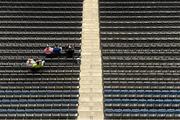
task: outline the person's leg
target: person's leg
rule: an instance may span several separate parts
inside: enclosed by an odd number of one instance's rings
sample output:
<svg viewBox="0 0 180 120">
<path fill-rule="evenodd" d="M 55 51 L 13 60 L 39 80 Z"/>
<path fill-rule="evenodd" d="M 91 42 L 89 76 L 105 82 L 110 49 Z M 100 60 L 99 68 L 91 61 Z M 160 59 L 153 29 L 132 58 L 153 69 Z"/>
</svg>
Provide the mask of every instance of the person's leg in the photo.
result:
<svg viewBox="0 0 180 120">
<path fill-rule="evenodd" d="M 42 66 L 44 66 L 45 62 L 46 61 L 42 60 Z"/>
</svg>

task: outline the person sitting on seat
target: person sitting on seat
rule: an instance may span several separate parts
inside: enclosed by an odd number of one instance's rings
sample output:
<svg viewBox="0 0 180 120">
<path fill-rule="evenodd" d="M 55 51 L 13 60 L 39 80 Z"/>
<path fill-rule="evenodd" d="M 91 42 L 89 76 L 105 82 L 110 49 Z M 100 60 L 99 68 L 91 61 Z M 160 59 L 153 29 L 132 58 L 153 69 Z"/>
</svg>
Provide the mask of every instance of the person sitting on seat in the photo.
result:
<svg viewBox="0 0 180 120">
<path fill-rule="evenodd" d="M 65 48 L 65 50 L 67 57 L 73 57 L 74 53 L 74 47 L 70 45 L 66 45 Z"/>
<path fill-rule="evenodd" d="M 26 63 L 26 66 L 31 68 L 32 67 L 34 63 L 37 63 L 33 60 L 35 59 L 32 59 L 31 57 L 29 58 L 28 59 Z"/>
<path fill-rule="evenodd" d="M 61 54 L 62 50 L 62 47 L 60 47 L 56 44 L 54 48 L 53 49 L 53 53 L 56 55 Z"/>
<path fill-rule="evenodd" d="M 43 60 L 37 59 L 35 63 L 32 65 L 32 69 L 35 70 L 40 69 L 44 67 L 45 61 Z"/>
<path fill-rule="evenodd" d="M 45 55 L 48 57 L 50 57 L 51 56 L 53 52 L 53 48 L 48 45 L 47 46 L 44 50 Z"/>
</svg>

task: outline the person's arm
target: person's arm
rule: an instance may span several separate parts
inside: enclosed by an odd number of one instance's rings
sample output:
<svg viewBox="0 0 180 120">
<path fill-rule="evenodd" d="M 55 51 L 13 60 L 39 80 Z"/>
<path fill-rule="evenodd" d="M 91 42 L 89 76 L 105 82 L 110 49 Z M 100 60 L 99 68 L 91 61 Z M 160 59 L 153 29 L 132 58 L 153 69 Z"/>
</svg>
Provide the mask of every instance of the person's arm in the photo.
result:
<svg viewBox="0 0 180 120">
<path fill-rule="evenodd" d="M 26 61 L 26 65 L 28 66 L 29 65 L 29 61 Z"/>
</svg>

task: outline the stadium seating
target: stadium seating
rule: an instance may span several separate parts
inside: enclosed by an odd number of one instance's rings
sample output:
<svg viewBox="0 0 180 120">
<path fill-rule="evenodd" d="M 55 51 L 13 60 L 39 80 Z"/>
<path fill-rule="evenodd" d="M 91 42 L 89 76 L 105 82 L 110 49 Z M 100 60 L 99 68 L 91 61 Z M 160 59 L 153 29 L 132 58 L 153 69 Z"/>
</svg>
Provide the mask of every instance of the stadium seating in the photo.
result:
<svg viewBox="0 0 180 120">
<path fill-rule="evenodd" d="M 103 66 L 104 97 L 104 111 L 105 119 L 118 119 L 116 120 L 125 119 L 140 119 L 144 120 L 151 119 L 155 120 L 156 119 L 180 119 L 179 112 L 180 107 L 179 102 L 180 83 L 179 79 L 180 73 L 180 40 L 179 36 L 180 24 L 180 1 L 176 0 L 100 0 L 100 31 Z"/>
<path fill-rule="evenodd" d="M 78 113 L 77 113 L 79 93 L 79 77 L 80 67 L 74 58 L 66 58 L 64 54 L 56 58 L 45 58 L 43 51 L 47 44 L 51 46 L 58 44 L 63 47 L 67 44 L 75 45 L 75 58 L 80 56 L 81 45 L 82 5 L 84 0 L 0 0 L 0 72 L 0 119 L 26 120 L 40 120 L 44 119 L 48 120 L 69 119 L 77 119 Z M 37 72 L 31 72 L 25 65 L 26 61 L 30 56 L 34 58 L 38 57 L 46 61 L 44 69 Z"/>
</svg>

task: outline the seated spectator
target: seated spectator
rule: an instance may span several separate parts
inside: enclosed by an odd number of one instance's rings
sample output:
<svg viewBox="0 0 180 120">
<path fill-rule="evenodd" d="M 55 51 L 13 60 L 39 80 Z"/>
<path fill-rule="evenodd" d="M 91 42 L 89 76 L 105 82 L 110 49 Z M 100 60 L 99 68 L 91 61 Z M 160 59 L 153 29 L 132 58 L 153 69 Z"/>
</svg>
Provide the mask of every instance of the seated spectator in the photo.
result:
<svg viewBox="0 0 180 120">
<path fill-rule="evenodd" d="M 66 44 L 65 47 L 65 51 L 68 49 L 69 45 L 70 44 Z"/>
<path fill-rule="evenodd" d="M 29 58 L 28 59 L 26 63 L 26 66 L 31 68 L 32 67 L 34 63 L 37 63 L 33 60 L 35 59 L 32 59 L 31 57 Z"/>
<path fill-rule="evenodd" d="M 65 50 L 67 57 L 73 57 L 74 55 L 74 47 L 70 45 L 66 45 L 65 48 Z"/>
<path fill-rule="evenodd" d="M 37 59 L 35 63 L 32 65 L 32 69 L 35 70 L 39 69 L 44 67 L 45 61 L 43 60 Z"/>
<path fill-rule="evenodd" d="M 35 71 L 33 70 L 37 70 L 43 68 L 44 66 L 45 61 L 43 60 L 38 59 L 40 58 L 36 58 L 36 60 L 35 60 L 30 57 L 27 61 L 26 63 L 27 67 L 31 68 L 31 70 Z"/>
<path fill-rule="evenodd" d="M 48 57 L 50 57 L 51 56 L 53 52 L 53 48 L 48 45 L 47 46 L 44 50 L 45 55 Z"/>
<path fill-rule="evenodd" d="M 53 49 L 53 53 L 57 55 L 60 54 L 61 54 L 62 50 L 62 47 L 60 47 L 56 44 L 54 48 Z"/>
</svg>

